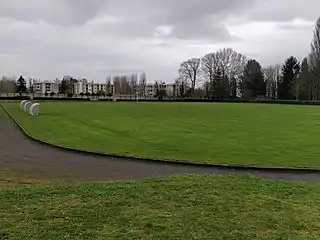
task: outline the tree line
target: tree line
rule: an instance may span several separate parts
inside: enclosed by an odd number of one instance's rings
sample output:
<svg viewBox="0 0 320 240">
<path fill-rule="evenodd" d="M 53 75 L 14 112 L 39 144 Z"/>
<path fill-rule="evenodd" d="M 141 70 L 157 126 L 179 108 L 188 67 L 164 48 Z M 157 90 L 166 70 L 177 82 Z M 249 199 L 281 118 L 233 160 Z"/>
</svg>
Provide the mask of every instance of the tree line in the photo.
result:
<svg viewBox="0 0 320 240">
<path fill-rule="evenodd" d="M 3 76 L 1 80 L 0 81 L 0 93 L 14 93 L 18 92 L 23 93 L 27 92 L 26 82 L 22 75 L 17 79 L 19 80 L 14 80 L 14 78 L 10 78 L 6 77 Z"/>
<path fill-rule="evenodd" d="M 198 96 L 197 91 L 202 91 L 200 94 L 208 98 L 233 98 L 254 99 L 261 98 L 291 100 L 308 100 L 313 101 L 320 100 L 320 17 L 316 22 L 314 30 L 310 53 L 300 62 L 295 56 L 289 56 L 282 65 L 274 65 L 263 68 L 259 62 L 255 59 L 249 59 L 242 54 L 237 52 L 231 48 L 225 48 L 212 53 L 207 54 L 201 58 L 192 58 L 182 62 L 179 69 L 179 77 L 176 81 L 184 84 L 188 90 L 188 94 L 192 96 Z"/>
<path fill-rule="evenodd" d="M 142 72 L 139 77 L 138 74 L 134 74 L 119 76 L 108 76 L 105 84 L 100 83 L 98 86 L 105 85 L 105 88 L 95 91 L 89 90 L 91 91 L 86 90 L 79 93 L 79 95 L 84 96 L 106 96 L 111 97 L 113 93 L 117 94 L 132 95 L 142 96 L 146 93 L 147 82 L 146 73 Z M 22 75 L 16 80 L 14 78 L 3 77 L 0 80 L 0 93 L 19 93 L 20 95 L 24 93 L 31 94 L 35 93 L 36 91 L 34 88 L 33 79 L 29 79 L 28 84 L 29 85 L 27 88 L 27 82 Z M 54 92 L 45 92 L 46 97 L 47 95 L 53 96 L 58 93 L 63 94 L 70 97 L 76 93 L 76 84 L 80 82 L 75 78 L 66 76 L 61 80 L 56 79 L 56 83 L 58 86 L 58 91 Z M 95 84 L 89 82 L 85 79 L 82 79 L 84 86 Z"/>
</svg>

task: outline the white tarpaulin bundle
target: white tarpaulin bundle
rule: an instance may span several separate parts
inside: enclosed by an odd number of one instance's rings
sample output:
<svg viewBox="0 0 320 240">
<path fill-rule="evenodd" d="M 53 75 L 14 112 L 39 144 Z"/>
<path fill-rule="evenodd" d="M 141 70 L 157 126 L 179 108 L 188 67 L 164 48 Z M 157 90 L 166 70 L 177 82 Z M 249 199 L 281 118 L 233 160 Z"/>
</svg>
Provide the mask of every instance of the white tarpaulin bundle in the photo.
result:
<svg viewBox="0 0 320 240">
<path fill-rule="evenodd" d="M 23 100 L 20 104 L 21 111 L 22 110 L 24 110 L 24 107 L 25 103 L 29 102 L 27 100 Z"/>
<path fill-rule="evenodd" d="M 39 103 L 36 103 L 32 104 L 29 110 L 29 113 L 32 115 L 38 115 L 39 113 L 39 108 L 40 104 Z"/>
<path fill-rule="evenodd" d="M 40 105 L 39 103 L 32 103 L 26 100 L 22 100 L 20 104 L 20 108 L 31 115 L 39 115 Z"/>
<path fill-rule="evenodd" d="M 31 105 L 31 101 L 30 103 L 29 101 L 25 103 L 24 106 L 24 111 L 29 112 L 29 108 Z"/>
</svg>

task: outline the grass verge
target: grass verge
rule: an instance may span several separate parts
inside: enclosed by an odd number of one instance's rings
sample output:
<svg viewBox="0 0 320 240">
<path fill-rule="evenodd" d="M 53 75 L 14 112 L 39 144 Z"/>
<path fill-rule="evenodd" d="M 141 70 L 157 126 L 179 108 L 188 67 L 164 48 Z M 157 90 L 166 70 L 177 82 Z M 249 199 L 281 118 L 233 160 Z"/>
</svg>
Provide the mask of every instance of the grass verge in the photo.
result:
<svg viewBox="0 0 320 240">
<path fill-rule="evenodd" d="M 283 239 L 320 239 L 320 185 L 316 184 L 261 180 L 249 177 L 185 175 L 131 182 L 114 182 L 68 186 L 55 186 L 44 188 L 30 188 L 0 191 L 0 239 L 130 239 L 230 239 L 260 239 L 264 240 Z"/>
</svg>

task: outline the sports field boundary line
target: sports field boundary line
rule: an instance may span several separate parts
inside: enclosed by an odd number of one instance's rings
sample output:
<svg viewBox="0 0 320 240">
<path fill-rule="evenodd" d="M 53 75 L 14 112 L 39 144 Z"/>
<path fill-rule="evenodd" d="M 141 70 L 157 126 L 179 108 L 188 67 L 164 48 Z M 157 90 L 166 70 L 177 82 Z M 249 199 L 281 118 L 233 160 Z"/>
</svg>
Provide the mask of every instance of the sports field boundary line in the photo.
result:
<svg viewBox="0 0 320 240">
<path fill-rule="evenodd" d="M 1 103 L 0 105 L 5 113 L 13 122 L 28 139 L 37 143 L 61 150 L 75 153 L 84 155 L 88 155 L 101 157 L 105 157 L 122 160 L 140 161 L 158 164 L 175 165 L 195 167 L 200 167 L 226 169 L 238 171 L 259 171 L 263 172 L 294 173 L 320 173 L 320 169 L 314 168 L 300 168 L 278 167 L 269 167 L 259 166 L 245 165 L 237 164 L 239 165 L 227 164 L 215 164 L 211 163 L 191 162 L 175 160 L 164 159 L 148 158 L 139 157 L 116 154 L 111 154 L 79 149 L 64 146 L 47 142 L 34 137 L 25 130 L 19 123 L 9 112 Z"/>
</svg>

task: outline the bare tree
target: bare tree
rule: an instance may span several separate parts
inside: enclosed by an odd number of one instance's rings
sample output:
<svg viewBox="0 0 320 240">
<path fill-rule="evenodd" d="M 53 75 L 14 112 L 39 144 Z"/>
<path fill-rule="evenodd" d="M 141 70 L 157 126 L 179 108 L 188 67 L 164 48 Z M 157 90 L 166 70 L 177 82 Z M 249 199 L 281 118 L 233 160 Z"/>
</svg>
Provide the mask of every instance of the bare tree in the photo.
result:
<svg viewBox="0 0 320 240">
<path fill-rule="evenodd" d="M 221 69 L 223 77 L 227 78 L 229 81 L 230 93 L 231 97 L 236 98 L 238 93 L 240 79 L 247 62 L 247 58 L 243 55 L 242 54 L 237 52 L 231 48 L 223 48 L 225 49 L 221 49 L 215 54 L 217 54 L 219 69 Z"/>
<path fill-rule="evenodd" d="M 216 73 L 219 72 L 219 62 L 218 55 L 215 53 L 210 53 L 206 55 L 201 59 L 202 63 L 202 68 L 201 66 L 202 73 L 207 84 L 206 88 L 207 96 L 208 97 L 212 97 L 214 92 L 215 78 Z"/>
<path fill-rule="evenodd" d="M 15 93 L 17 88 L 16 85 L 16 80 L 13 78 L 11 78 L 3 76 L 1 80 L 0 81 L 0 93 L 7 93 L 5 94 L 11 93 Z"/>
<path fill-rule="evenodd" d="M 192 96 L 198 80 L 198 76 L 200 69 L 200 59 L 198 58 L 191 58 L 193 59 L 188 59 L 188 60 L 181 63 L 180 66 L 179 72 L 180 78 L 188 82 L 191 88 L 191 94 Z"/>
<path fill-rule="evenodd" d="M 121 79 L 119 79 L 120 81 L 120 93 L 123 94 L 130 94 L 129 76 L 125 76 L 126 75 L 118 77 Z"/>
<path fill-rule="evenodd" d="M 316 23 L 313 35 L 313 39 L 311 45 L 311 51 L 309 55 L 310 69 L 312 81 L 312 96 L 313 100 L 319 100 L 320 96 L 320 18 L 319 18 Z"/>
<path fill-rule="evenodd" d="M 112 91 L 112 86 L 111 82 L 112 78 L 113 77 L 109 76 L 106 78 L 106 84 L 105 93 L 105 97 L 109 96 L 109 97 L 113 94 Z"/>
<path fill-rule="evenodd" d="M 202 73 L 206 82 L 211 83 L 212 83 L 214 76 L 215 72 L 217 72 L 218 64 L 217 55 L 214 53 L 211 53 L 207 54 L 201 59 L 202 63 L 202 68 L 201 66 Z"/>
<path fill-rule="evenodd" d="M 266 97 L 270 99 L 274 99 L 277 98 L 277 94 L 278 84 L 280 78 L 281 70 L 281 66 L 277 64 L 278 65 L 272 65 L 264 69 L 265 78 L 266 84 L 266 91 L 267 89 Z"/>
<path fill-rule="evenodd" d="M 138 92 L 138 78 L 137 74 L 133 74 L 130 76 L 130 80 L 129 84 L 130 88 L 130 93 L 135 95 L 137 98 Z"/>
<path fill-rule="evenodd" d="M 202 66 L 201 70 L 206 82 L 210 83 L 210 88 L 214 88 L 214 82 L 215 76 L 219 73 L 223 79 L 228 79 L 229 83 L 229 87 L 228 91 L 232 97 L 236 97 L 239 89 L 239 84 L 242 72 L 247 62 L 247 58 L 243 55 L 237 52 L 230 48 L 224 48 L 226 49 L 221 49 L 214 53 L 210 53 L 206 55 L 202 58 Z M 211 94 L 215 89 L 210 89 Z"/>
<path fill-rule="evenodd" d="M 140 74 L 139 81 L 139 93 L 141 97 L 144 97 L 146 93 L 146 89 L 147 81 L 146 74 L 147 73 L 143 72 Z"/>
<path fill-rule="evenodd" d="M 121 94 L 121 90 L 120 77 L 118 76 L 114 76 L 113 79 L 114 93 L 117 94 Z"/>
</svg>

